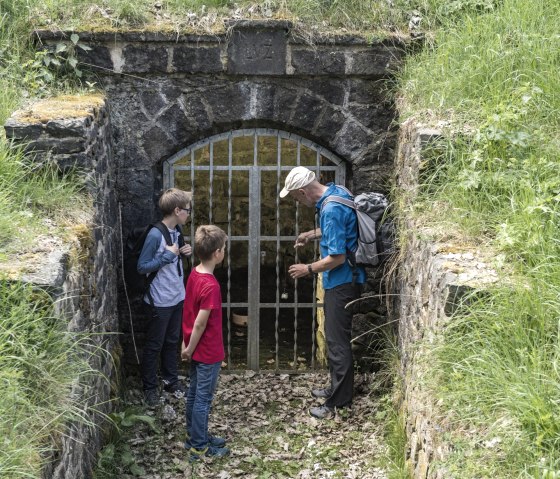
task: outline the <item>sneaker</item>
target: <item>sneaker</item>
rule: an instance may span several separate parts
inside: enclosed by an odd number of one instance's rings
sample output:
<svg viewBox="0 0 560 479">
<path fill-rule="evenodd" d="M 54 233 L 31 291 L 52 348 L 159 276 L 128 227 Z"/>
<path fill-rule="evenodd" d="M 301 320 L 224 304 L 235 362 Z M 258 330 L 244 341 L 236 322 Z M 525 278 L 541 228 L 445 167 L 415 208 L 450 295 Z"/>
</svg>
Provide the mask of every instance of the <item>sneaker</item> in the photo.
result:
<svg viewBox="0 0 560 479">
<path fill-rule="evenodd" d="M 146 406 L 150 407 L 154 407 L 158 405 L 160 401 L 160 397 L 158 392 L 157 389 L 150 389 L 144 391 L 144 402 Z"/>
<path fill-rule="evenodd" d="M 223 438 L 218 436 L 208 435 L 208 442 L 210 446 L 219 447 L 217 448 L 222 448 L 226 445 L 226 440 Z M 186 449 L 191 449 L 192 446 L 190 440 L 190 438 L 187 434 L 186 440 L 184 445 Z"/>
<path fill-rule="evenodd" d="M 332 389 L 330 388 L 320 388 L 318 389 L 313 389 L 311 392 L 312 396 L 319 399 L 328 399 L 332 394 Z"/>
<path fill-rule="evenodd" d="M 187 393 L 187 391 L 185 387 L 178 381 L 172 384 L 170 384 L 166 381 L 164 381 L 164 391 L 174 396 L 178 399 L 180 399 L 186 397 Z"/>
<path fill-rule="evenodd" d="M 189 453 L 189 461 L 193 462 L 203 457 L 216 458 L 221 458 L 230 455 L 230 449 L 225 447 L 216 447 L 211 445 L 201 450 L 190 448 Z"/>
<path fill-rule="evenodd" d="M 335 413 L 334 409 L 329 407 L 325 405 L 322 406 L 309 408 L 309 411 L 310 415 L 316 418 L 321 419 L 329 419 L 334 418 L 335 414 Z"/>
</svg>

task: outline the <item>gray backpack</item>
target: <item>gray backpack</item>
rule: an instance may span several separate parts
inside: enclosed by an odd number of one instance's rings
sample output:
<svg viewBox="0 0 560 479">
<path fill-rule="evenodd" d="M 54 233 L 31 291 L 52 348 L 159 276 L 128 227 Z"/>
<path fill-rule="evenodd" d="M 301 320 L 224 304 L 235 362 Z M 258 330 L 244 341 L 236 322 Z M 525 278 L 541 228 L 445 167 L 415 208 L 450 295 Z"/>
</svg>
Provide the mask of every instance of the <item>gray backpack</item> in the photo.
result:
<svg viewBox="0 0 560 479">
<path fill-rule="evenodd" d="M 321 209 L 329 202 L 336 202 L 352 208 L 356 212 L 358 231 L 357 251 L 349 251 L 351 265 L 379 266 L 390 256 L 394 248 L 394 232 L 393 223 L 385 216 L 389 204 L 387 199 L 383 194 L 372 192 L 359 194 L 353 200 L 334 195 L 328 196 L 322 203 Z M 352 196 L 351 192 L 344 187 L 340 186 Z"/>
</svg>

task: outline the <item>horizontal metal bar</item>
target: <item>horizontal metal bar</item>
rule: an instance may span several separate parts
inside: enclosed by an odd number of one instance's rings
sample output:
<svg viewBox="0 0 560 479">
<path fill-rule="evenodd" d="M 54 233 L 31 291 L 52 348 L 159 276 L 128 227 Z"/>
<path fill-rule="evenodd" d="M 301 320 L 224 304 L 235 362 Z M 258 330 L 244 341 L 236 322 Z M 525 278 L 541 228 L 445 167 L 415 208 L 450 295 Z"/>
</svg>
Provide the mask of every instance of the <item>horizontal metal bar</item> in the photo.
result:
<svg viewBox="0 0 560 479">
<path fill-rule="evenodd" d="M 173 166 L 173 171 L 190 171 L 193 169 L 197 171 L 248 171 L 252 169 L 255 165 L 241 166 L 231 166 L 223 165 L 225 166 L 216 165 L 210 166 L 206 165 L 196 166 L 192 167 L 188 165 L 177 165 Z M 276 166 L 258 166 L 259 170 L 264 171 L 272 171 L 276 172 L 279 168 Z M 325 167 L 321 167 L 321 171 L 337 171 L 339 167 L 333 166 L 327 166 Z M 280 171 L 290 171 L 294 168 L 293 164 L 292 166 L 284 166 L 280 167 Z"/>
<path fill-rule="evenodd" d="M 281 237 L 273 236 L 260 236 L 261 241 L 272 241 L 276 242 L 276 241 L 278 237 L 280 241 L 295 241 L 296 237 L 297 236 L 279 236 Z M 238 241 L 248 241 L 249 237 L 250 236 L 233 236 L 230 238 L 231 242 Z M 191 236 L 184 236 L 185 241 L 189 240 L 190 241 L 191 240 Z"/>
<path fill-rule="evenodd" d="M 324 303 L 303 303 L 299 302 L 297 303 L 282 303 L 278 304 L 278 308 L 292 308 L 297 305 L 298 307 L 311 308 L 315 305 L 318 307 L 322 307 Z M 223 308 L 229 307 L 236 308 L 247 308 L 249 303 L 227 303 L 225 302 L 221 304 Z M 259 303 L 259 308 L 275 308 L 277 305 L 277 303 Z"/>
</svg>

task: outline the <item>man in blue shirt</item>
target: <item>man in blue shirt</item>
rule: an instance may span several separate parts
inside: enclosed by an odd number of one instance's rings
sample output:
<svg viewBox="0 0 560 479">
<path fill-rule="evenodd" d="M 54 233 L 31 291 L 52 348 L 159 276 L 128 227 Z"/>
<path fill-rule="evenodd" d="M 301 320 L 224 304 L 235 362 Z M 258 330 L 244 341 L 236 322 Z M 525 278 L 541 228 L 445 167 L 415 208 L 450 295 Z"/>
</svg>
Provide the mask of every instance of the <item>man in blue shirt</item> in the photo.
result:
<svg viewBox="0 0 560 479">
<path fill-rule="evenodd" d="M 293 279 L 321 272 L 323 273 L 325 325 L 325 333 L 327 344 L 329 369 L 331 382 L 328 387 L 311 391 L 314 397 L 326 399 L 324 405 L 310 409 L 310 415 L 321 419 L 333 417 L 335 408 L 349 407 L 352 403 L 354 374 L 351 344 L 352 311 L 345 309 L 346 304 L 360 296 L 361 285 L 365 282 L 365 270 L 361 267 L 354 267 L 348 262 L 347 253 L 357 250 L 357 220 L 354 211 L 348 206 L 332 201 L 327 203 L 321 208 L 324 201 L 328 196 L 335 195 L 350 199 L 352 198 L 347 190 L 332 183 L 324 185 L 317 180 L 315 174 L 307 168 L 299 166 L 291 170 L 286 179 L 284 187 L 280 193 L 280 197 L 290 196 L 305 206 L 318 208 L 319 214 L 319 228 L 300 234 L 296 240 L 295 247 L 300 247 L 320 237 L 321 260 L 308 264 L 295 264 L 290 266 L 289 273 Z"/>
</svg>

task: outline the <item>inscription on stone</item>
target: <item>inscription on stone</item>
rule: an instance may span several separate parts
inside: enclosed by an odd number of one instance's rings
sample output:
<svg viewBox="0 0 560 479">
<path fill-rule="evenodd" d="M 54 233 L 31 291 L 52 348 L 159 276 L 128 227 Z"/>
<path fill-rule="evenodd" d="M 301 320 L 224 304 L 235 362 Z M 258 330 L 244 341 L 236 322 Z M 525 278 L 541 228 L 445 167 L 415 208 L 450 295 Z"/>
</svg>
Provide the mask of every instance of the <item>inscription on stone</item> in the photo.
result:
<svg viewBox="0 0 560 479">
<path fill-rule="evenodd" d="M 252 29 L 234 30 L 228 48 L 228 73 L 235 74 L 270 75 L 281 74 L 285 74 L 286 66 L 286 34 L 284 30 L 280 30 L 264 31 Z"/>
</svg>

